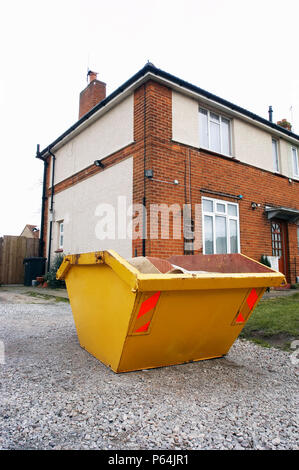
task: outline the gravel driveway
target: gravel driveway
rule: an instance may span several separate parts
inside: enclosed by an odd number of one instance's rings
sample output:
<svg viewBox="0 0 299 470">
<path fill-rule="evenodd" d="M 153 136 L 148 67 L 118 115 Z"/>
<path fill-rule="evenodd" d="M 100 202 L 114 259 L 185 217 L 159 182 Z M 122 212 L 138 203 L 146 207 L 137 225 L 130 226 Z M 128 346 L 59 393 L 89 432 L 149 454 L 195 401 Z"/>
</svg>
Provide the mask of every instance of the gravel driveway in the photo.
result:
<svg viewBox="0 0 299 470">
<path fill-rule="evenodd" d="M 298 366 L 292 364 L 290 354 L 273 349 L 265 349 L 245 341 L 237 341 L 225 358 L 124 374 L 116 375 L 79 346 L 69 304 L 53 302 L 41 303 L 9 303 L 0 297 L 0 339 L 5 344 L 5 363 L 0 365 L 0 449 L 225 449 L 299 449 L 298 430 Z"/>
</svg>

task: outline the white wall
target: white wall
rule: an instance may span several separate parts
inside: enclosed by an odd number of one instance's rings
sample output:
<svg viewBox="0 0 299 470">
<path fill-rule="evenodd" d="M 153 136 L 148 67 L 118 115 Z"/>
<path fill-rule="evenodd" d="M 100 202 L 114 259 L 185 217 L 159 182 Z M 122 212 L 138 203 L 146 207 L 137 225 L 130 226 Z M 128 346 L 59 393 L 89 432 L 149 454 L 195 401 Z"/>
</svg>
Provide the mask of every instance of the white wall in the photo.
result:
<svg viewBox="0 0 299 470">
<path fill-rule="evenodd" d="M 272 134 L 270 128 L 268 132 L 239 118 L 232 117 L 232 156 L 245 163 L 270 171 L 274 171 L 272 151 Z M 199 102 L 181 93 L 172 91 L 172 125 L 173 139 L 184 144 L 193 146 L 200 147 L 199 136 Z M 281 172 L 284 176 L 293 177 L 291 150 L 292 144 L 285 138 L 276 137 L 273 133 L 273 137 L 277 139 L 279 143 L 279 153 Z M 202 104 L 203 107 L 207 108 L 206 104 Z"/>
<path fill-rule="evenodd" d="M 134 100 L 133 93 L 116 106 L 107 112 L 58 150 L 54 152 L 56 157 L 55 170 L 55 184 L 67 178 L 89 166 L 96 160 L 109 155 L 133 142 L 133 110 Z M 50 177 L 50 186 L 51 184 L 51 175 Z"/>
<path fill-rule="evenodd" d="M 172 136 L 173 140 L 192 146 L 199 147 L 199 130 L 198 107 L 198 103 L 197 101 L 182 94 L 174 91 L 172 93 L 172 121 L 173 125 L 172 132 Z"/>
<path fill-rule="evenodd" d="M 132 240 L 127 237 L 126 239 L 113 239 L 99 240 L 96 233 L 97 225 L 103 218 L 96 214 L 96 210 L 99 205 L 105 203 L 109 203 L 116 209 L 118 196 L 122 196 L 126 198 L 128 208 L 132 203 L 133 181 L 133 158 L 131 157 L 61 192 L 54 195 L 54 210 L 51 255 L 52 261 L 58 246 L 58 235 L 59 221 L 64 220 L 64 254 L 74 254 L 109 249 L 113 249 L 123 256 L 127 258 L 132 256 Z"/>
<path fill-rule="evenodd" d="M 239 160 L 257 167 L 271 171 L 274 171 L 274 164 L 272 152 L 272 136 L 271 134 L 238 119 L 234 118 L 233 121 L 234 145 L 233 144 L 234 152 L 234 156 Z"/>
</svg>

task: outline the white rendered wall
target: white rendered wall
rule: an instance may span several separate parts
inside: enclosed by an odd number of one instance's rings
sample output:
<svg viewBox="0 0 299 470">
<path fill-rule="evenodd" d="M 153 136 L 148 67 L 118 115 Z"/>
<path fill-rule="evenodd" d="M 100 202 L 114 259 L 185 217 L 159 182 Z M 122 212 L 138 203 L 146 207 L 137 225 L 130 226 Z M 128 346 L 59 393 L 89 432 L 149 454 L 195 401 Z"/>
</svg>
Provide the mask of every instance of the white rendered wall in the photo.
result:
<svg viewBox="0 0 299 470">
<path fill-rule="evenodd" d="M 172 132 L 172 136 L 173 140 L 192 146 L 199 147 L 199 128 L 198 107 L 198 103 L 197 101 L 182 94 L 172 91 L 172 121 L 173 125 Z"/>
<path fill-rule="evenodd" d="M 52 232 L 51 261 L 55 255 L 55 252 L 59 247 L 58 243 L 59 239 L 59 221 L 64 221 L 64 239 L 63 254 L 75 254 L 110 249 L 117 251 L 123 257 L 128 258 L 132 256 L 132 240 L 128 237 L 125 239 L 120 239 L 116 229 L 116 239 L 111 238 L 103 240 L 99 240 L 97 236 L 97 224 L 103 217 L 96 215 L 97 209 L 102 203 L 111 204 L 114 209 L 117 217 L 117 207 L 118 197 L 121 196 L 125 199 L 127 207 L 132 204 L 133 174 L 133 158 L 131 157 L 67 189 L 58 193 L 54 197 L 54 208 Z"/>
<path fill-rule="evenodd" d="M 89 166 L 95 161 L 111 154 L 133 142 L 133 110 L 134 100 L 133 93 L 116 106 L 104 114 L 96 121 L 86 128 L 63 146 L 54 152 L 56 157 L 55 170 L 55 184 L 62 181 Z M 51 183 L 51 175 L 50 177 L 50 185 Z"/>
<path fill-rule="evenodd" d="M 272 136 L 277 139 L 278 145 L 281 174 L 289 177 L 293 177 L 291 150 L 292 144 L 285 138 L 280 138 L 271 133 L 271 128 L 269 132 L 233 116 L 232 121 L 232 156 L 243 162 L 269 171 L 274 172 L 274 168 L 272 150 Z M 172 91 L 172 126 L 173 140 L 180 142 L 184 144 L 200 148 L 199 133 L 199 102 L 181 93 Z M 209 109 L 204 103 L 202 107 Z M 216 114 L 219 111 L 215 110 Z"/>
</svg>

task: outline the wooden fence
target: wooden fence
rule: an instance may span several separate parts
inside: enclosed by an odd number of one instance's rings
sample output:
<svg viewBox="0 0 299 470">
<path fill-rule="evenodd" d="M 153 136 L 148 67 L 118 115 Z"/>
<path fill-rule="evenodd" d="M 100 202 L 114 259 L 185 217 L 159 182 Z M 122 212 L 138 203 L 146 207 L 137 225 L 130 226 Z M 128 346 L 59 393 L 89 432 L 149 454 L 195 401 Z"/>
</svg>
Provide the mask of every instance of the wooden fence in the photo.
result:
<svg viewBox="0 0 299 470">
<path fill-rule="evenodd" d="M 0 284 L 24 284 L 24 270 L 23 259 L 27 257 L 33 257 L 38 256 L 39 250 L 39 239 L 23 237 L 21 236 L 5 236 L 0 238 Z"/>
</svg>

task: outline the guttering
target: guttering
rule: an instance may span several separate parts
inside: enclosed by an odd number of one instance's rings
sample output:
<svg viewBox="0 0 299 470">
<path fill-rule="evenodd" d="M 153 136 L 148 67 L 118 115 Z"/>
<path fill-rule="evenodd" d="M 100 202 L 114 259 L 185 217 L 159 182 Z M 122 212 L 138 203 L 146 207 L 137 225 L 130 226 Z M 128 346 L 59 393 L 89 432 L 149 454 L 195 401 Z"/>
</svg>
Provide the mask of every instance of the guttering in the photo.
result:
<svg viewBox="0 0 299 470">
<path fill-rule="evenodd" d="M 39 243 L 39 257 L 43 257 L 44 245 L 44 230 L 45 208 L 45 203 L 47 199 L 46 192 L 46 182 L 47 170 L 48 164 L 46 158 L 42 157 L 40 151 L 40 146 L 41 145 L 37 144 L 37 148 L 36 157 L 37 158 L 43 161 L 44 165 L 43 180 L 42 199 L 41 216 L 40 236 Z"/>
<path fill-rule="evenodd" d="M 241 118 L 247 118 L 248 121 L 253 121 L 269 131 L 269 127 L 282 136 L 287 136 L 298 144 L 299 139 L 299 135 L 296 134 L 247 110 L 213 94 L 164 71 L 155 67 L 151 64 L 147 64 L 116 90 L 95 106 L 73 125 L 50 144 L 50 149 L 55 149 L 59 144 L 62 145 L 64 140 L 71 137 L 70 135 L 76 131 L 79 132 L 87 125 L 94 119 L 97 119 L 99 112 L 106 107 L 111 106 L 117 101 L 117 98 L 129 93 L 146 81 L 152 78 L 157 79 L 168 86 L 184 92 L 192 96 L 196 99 L 203 98 L 212 104 L 215 103 L 228 110 Z M 48 156 L 48 147 L 41 151 L 41 156 Z"/>
<path fill-rule="evenodd" d="M 56 149 L 58 144 L 62 145 L 67 138 L 71 138 L 71 134 L 75 132 L 79 133 L 87 125 L 92 121 L 98 118 L 100 111 L 107 107 L 113 106 L 122 95 L 128 94 L 146 81 L 152 78 L 173 88 L 190 95 L 197 100 L 201 98 L 213 105 L 218 104 L 218 106 L 231 112 L 242 119 L 255 122 L 255 124 L 267 129 L 271 128 L 276 133 L 284 137 L 288 136 L 292 140 L 298 145 L 299 139 L 299 135 L 285 129 L 245 109 L 215 95 L 207 91 L 153 66 L 152 64 L 147 64 L 139 71 L 107 97 L 95 106 L 73 125 L 49 145 L 51 149 Z M 41 156 L 48 155 L 48 146 L 41 152 Z"/>
<path fill-rule="evenodd" d="M 80 119 L 61 135 L 47 147 L 41 151 L 41 155 L 44 156 L 48 155 L 48 148 L 56 149 L 59 143 L 60 147 L 66 139 L 71 137 L 70 135 L 77 131 L 77 133 L 81 132 L 85 127 L 98 118 L 101 110 L 104 110 L 104 108 L 111 107 L 117 102 L 117 98 L 125 94 L 129 95 L 129 93 L 139 86 L 141 86 L 146 80 L 147 71 L 148 66 L 146 66 L 138 72 L 132 77 L 128 80 L 116 90 L 103 100 L 95 106 Z"/>
<path fill-rule="evenodd" d="M 208 101 L 212 102 L 217 103 L 226 108 L 234 111 L 239 115 L 244 118 L 245 116 L 259 123 L 268 128 L 270 127 L 274 130 L 285 136 L 286 135 L 295 140 L 299 142 L 299 135 L 296 134 L 258 115 L 246 109 L 232 103 L 222 98 L 203 89 L 181 79 L 162 70 L 158 69 L 151 65 L 150 68 L 150 72 L 157 77 L 161 78 L 165 81 L 169 83 L 169 87 L 171 84 L 175 84 L 179 90 L 184 89 L 188 92 L 192 93 L 194 98 L 198 99 L 198 95 L 205 97 Z"/>
</svg>

